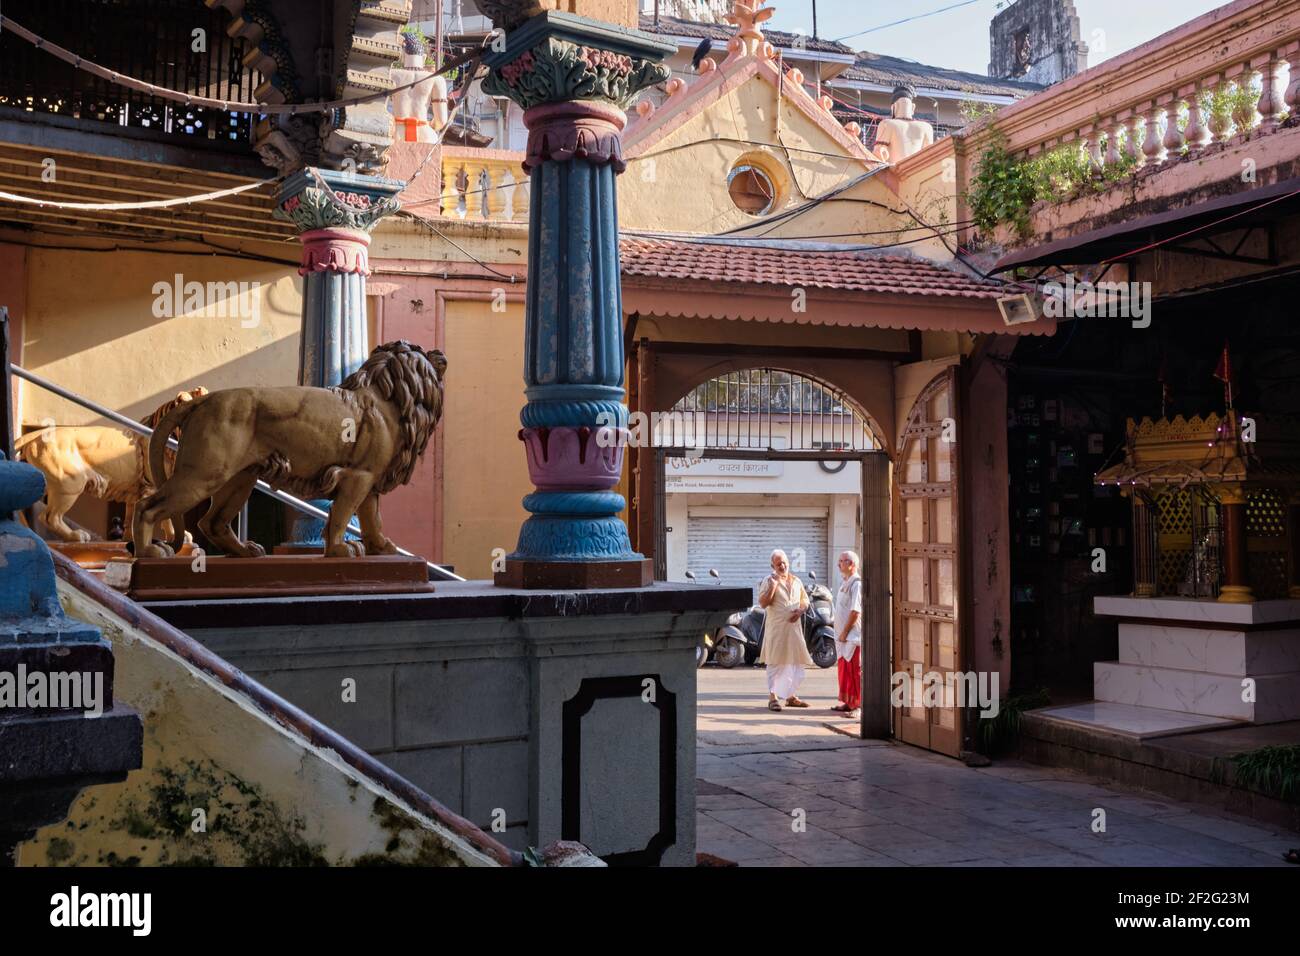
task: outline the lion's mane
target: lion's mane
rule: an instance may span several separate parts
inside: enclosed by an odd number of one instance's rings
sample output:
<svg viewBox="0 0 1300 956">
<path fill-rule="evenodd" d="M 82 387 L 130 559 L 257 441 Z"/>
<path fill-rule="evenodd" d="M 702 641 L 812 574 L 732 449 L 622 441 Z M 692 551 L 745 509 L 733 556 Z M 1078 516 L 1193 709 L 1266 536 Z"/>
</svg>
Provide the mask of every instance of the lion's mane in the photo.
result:
<svg viewBox="0 0 1300 956">
<path fill-rule="evenodd" d="M 402 441 L 387 469 L 376 481 L 375 491 L 384 494 L 408 482 L 441 416 L 442 406 L 443 376 L 448 362 L 440 350 L 425 351 L 407 341 L 395 341 L 376 348 L 366 362 L 334 390 L 344 393 L 371 389 L 381 398 L 394 404 L 398 410 Z"/>
</svg>

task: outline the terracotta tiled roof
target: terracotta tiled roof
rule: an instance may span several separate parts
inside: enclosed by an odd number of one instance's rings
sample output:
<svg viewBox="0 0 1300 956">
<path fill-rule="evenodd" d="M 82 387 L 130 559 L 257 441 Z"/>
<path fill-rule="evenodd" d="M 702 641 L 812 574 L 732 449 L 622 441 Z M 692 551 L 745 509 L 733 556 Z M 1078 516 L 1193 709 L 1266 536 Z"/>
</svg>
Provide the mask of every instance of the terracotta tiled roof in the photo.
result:
<svg viewBox="0 0 1300 956">
<path fill-rule="evenodd" d="M 708 38 L 714 41 L 714 51 L 725 55 L 727 42 L 736 34 L 738 28 L 728 23 L 718 24 L 698 22 L 661 14 L 657 27 L 653 15 L 642 13 L 639 22 L 640 30 L 667 36 Z M 838 42 L 805 36 L 782 31 L 763 29 L 763 37 L 775 47 L 788 50 L 793 49 L 798 39 L 806 50 L 852 56 L 855 51 L 850 47 Z"/>
<path fill-rule="evenodd" d="M 625 237 L 619 242 L 624 276 L 697 280 L 705 282 L 763 284 L 877 293 L 991 299 L 1006 294 L 1002 285 L 918 257 L 849 250 L 811 250 L 691 241 Z"/>
<path fill-rule="evenodd" d="M 1042 85 L 1023 81 L 992 78 L 988 76 L 928 65 L 902 58 L 889 56 L 867 51 L 857 52 L 856 64 L 827 82 L 833 86 L 837 78 L 891 86 L 901 82 L 910 83 L 918 87 L 988 95 L 1003 95 L 1020 99 L 1042 90 Z"/>
</svg>

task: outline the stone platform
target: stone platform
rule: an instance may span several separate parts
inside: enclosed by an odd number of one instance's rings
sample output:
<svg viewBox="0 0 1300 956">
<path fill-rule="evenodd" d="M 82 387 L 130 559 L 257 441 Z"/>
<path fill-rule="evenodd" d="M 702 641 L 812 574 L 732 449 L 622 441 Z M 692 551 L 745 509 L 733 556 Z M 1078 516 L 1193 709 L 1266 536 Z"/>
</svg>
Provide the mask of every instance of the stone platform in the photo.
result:
<svg viewBox="0 0 1300 956">
<path fill-rule="evenodd" d="M 702 632 L 753 600 L 749 589 L 657 583 L 647 588 L 546 592 L 505 589 L 481 582 L 439 582 L 437 593 L 147 602 L 144 606 L 355 743 L 433 796 L 515 849 L 577 839 L 612 864 L 693 865 L 695 849 L 696 645 Z"/>
<path fill-rule="evenodd" d="M 1223 726 L 1144 736 L 1104 726 L 1085 724 L 1070 706 L 1028 712 L 1022 716 L 1019 756 L 1032 762 L 1076 770 L 1178 799 L 1200 803 L 1300 832 L 1300 806 L 1236 786 L 1231 756 L 1265 746 L 1295 744 L 1300 738 L 1300 722 L 1275 723 L 1264 726 L 1247 726 L 1235 721 Z M 1151 728 L 1149 721 L 1160 718 L 1160 712 L 1151 711 L 1137 727 Z M 1111 723 L 1124 714 L 1109 714 L 1104 717 Z M 1130 712 L 1126 717 L 1132 722 L 1137 715 Z M 1140 712 L 1148 708 L 1129 708 Z"/>
</svg>

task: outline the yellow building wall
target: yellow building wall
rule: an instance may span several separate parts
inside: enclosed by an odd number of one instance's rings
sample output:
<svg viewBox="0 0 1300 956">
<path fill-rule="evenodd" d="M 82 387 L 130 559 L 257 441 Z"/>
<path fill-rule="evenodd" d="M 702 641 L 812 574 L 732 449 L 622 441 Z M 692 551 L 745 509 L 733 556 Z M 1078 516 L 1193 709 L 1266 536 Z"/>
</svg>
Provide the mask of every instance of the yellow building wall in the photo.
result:
<svg viewBox="0 0 1300 956">
<path fill-rule="evenodd" d="M 27 259 L 27 306 L 23 330 L 22 358 L 27 369 L 133 418 L 144 417 L 182 389 L 202 385 L 210 390 L 235 386 L 292 384 L 296 381 L 302 285 L 294 267 L 237 258 L 122 252 L 104 253 L 32 248 Z M 238 315 L 217 316 L 213 307 L 203 312 L 185 312 L 181 303 L 174 318 L 154 316 L 155 282 L 174 284 L 177 273 L 187 282 L 249 282 Z M 37 387 L 25 384 L 22 404 L 24 424 L 35 425 L 48 418 L 59 424 L 86 424 L 101 421 L 96 415 Z"/>
<path fill-rule="evenodd" d="M 727 174 L 740 162 L 758 164 L 774 182 L 778 200 L 768 216 L 799 205 L 869 171 L 869 164 L 846 155 L 844 147 L 788 100 L 782 102 L 778 117 L 776 88 L 756 75 L 659 141 L 636 144 L 636 130 L 630 130 L 629 166 L 618 184 L 620 225 L 622 229 L 713 234 L 755 223 L 757 219 L 737 209 L 728 192 Z M 902 213 L 898 197 L 876 177 L 763 233 L 765 239 L 821 238 L 830 243 L 885 243 L 892 239 L 881 232 L 915 224 Z"/>
<path fill-rule="evenodd" d="M 898 200 L 918 218 L 945 234 L 953 232 L 953 225 L 968 218 L 968 211 L 961 198 L 967 186 L 965 165 L 957 141 L 949 138 L 910 158 L 892 172 L 891 177 L 898 191 Z M 931 236 L 924 241 L 912 244 L 911 248 L 916 254 L 941 262 L 952 261 L 959 236 L 946 235 L 942 238 Z M 911 237 L 920 237 L 922 233 L 916 232 Z"/>
<path fill-rule="evenodd" d="M 445 322 L 445 351 L 456 370 L 446 389 L 442 433 L 444 445 L 443 520 L 444 560 L 467 578 L 491 578 L 494 549 L 515 550 L 519 528 L 527 516 L 520 501 L 532 491 L 522 445 L 517 439 L 520 408 L 524 405 L 523 364 L 524 310 L 522 304 L 510 303 L 504 313 L 493 313 L 490 301 L 448 301 Z"/>
</svg>

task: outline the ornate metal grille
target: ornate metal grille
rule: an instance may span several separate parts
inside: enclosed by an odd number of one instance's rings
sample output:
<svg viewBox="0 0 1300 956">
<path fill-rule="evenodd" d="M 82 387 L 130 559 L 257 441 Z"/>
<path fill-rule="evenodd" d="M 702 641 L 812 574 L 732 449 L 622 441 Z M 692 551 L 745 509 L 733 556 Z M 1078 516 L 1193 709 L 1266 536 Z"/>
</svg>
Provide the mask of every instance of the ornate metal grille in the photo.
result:
<svg viewBox="0 0 1300 956">
<path fill-rule="evenodd" d="M 1248 574 L 1255 597 L 1261 600 L 1286 598 L 1288 589 L 1287 498 L 1282 491 L 1272 488 L 1257 488 L 1250 491 L 1247 496 L 1246 516 L 1248 552 Z"/>
<path fill-rule="evenodd" d="M 655 441 L 657 445 L 702 448 L 815 451 L 868 451 L 880 447 L 868 423 L 850 399 L 838 389 L 799 374 L 771 368 L 759 368 L 723 374 L 700 385 L 677 402 L 666 417 L 655 423 Z"/>
<path fill-rule="evenodd" d="M 226 36 L 227 13 L 210 10 L 197 0 L 8 0 L 3 12 L 40 36 L 114 70 L 163 87 L 223 100 L 250 101 L 262 79 L 259 73 L 243 66 L 244 41 Z M 107 82 L 55 57 L 4 31 L 0 36 L 0 107 L 57 115 L 121 127 L 147 130 L 161 138 L 243 150 L 250 144 L 254 115 L 197 108 L 162 100 Z"/>
<path fill-rule="evenodd" d="M 1199 485 L 1181 489 L 1172 488 L 1151 492 L 1147 498 L 1151 527 L 1145 533 L 1141 523 L 1145 515 L 1135 507 L 1135 541 L 1149 533 L 1149 546 L 1135 549 L 1135 569 L 1137 582 L 1152 582 L 1155 595 L 1212 598 L 1219 595 L 1223 568 L 1220 505 L 1212 493 Z M 1263 600 L 1286 598 L 1288 590 L 1289 562 L 1287 527 L 1287 494 L 1279 488 L 1257 487 L 1247 491 L 1246 517 L 1247 563 L 1248 582 L 1256 599 Z"/>
<path fill-rule="evenodd" d="M 1149 507 L 1153 509 L 1155 546 L 1150 552 L 1154 560 L 1154 569 L 1138 568 L 1138 581 L 1154 581 L 1156 596 L 1218 597 L 1221 572 L 1221 538 L 1217 505 L 1197 486 L 1187 488 L 1163 490 L 1151 497 Z"/>
</svg>

